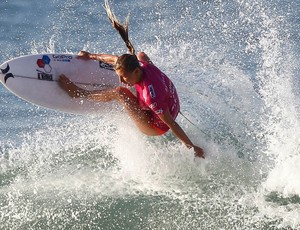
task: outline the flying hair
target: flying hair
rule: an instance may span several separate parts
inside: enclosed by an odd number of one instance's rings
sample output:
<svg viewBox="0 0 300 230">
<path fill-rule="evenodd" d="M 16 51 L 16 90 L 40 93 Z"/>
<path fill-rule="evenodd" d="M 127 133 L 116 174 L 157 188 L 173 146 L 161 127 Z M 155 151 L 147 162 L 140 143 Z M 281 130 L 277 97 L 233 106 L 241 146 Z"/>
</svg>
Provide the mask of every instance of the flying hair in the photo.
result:
<svg viewBox="0 0 300 230">
<path fill-rule="evenodd" d="M 118 19 L 114 13 L 112 11 L 109 4 L 109 0 L 105 0 L 105 8 L 107 15 L 109 19 L 112 24 L 113 28 L 115 28 L 118 32 L 122 38 L 126 45 L 129 51 L 132 55 L 135 55 L 135 50 L 132 44 L 129 39 L 128 35 L 128 31 L 129 15 L 126 17 L 125 22 L 124 24 L 120 23 Z"/>
</svg>

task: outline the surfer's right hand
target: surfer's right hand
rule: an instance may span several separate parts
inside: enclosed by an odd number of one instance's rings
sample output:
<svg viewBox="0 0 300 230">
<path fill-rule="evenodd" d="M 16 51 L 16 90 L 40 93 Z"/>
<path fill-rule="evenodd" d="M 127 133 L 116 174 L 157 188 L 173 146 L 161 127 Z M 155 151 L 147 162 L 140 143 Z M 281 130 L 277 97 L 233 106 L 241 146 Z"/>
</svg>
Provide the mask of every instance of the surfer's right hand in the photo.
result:
<svg viewBox="0 0 300 230">
<path fill-rule="evenodd" d="M 85 59 L 86 60 L 90 59 L 90 53 L 86 51 L 80 51 L 78 54 L 78 58 L 81 59 Z"/>
<path fill-rule="evenodd" d="M 197 146 L 193 146 L 195 157 L 197 157 L 206 158 L 204 156 L 205 154 L 203 149 Z"/>
</svg>

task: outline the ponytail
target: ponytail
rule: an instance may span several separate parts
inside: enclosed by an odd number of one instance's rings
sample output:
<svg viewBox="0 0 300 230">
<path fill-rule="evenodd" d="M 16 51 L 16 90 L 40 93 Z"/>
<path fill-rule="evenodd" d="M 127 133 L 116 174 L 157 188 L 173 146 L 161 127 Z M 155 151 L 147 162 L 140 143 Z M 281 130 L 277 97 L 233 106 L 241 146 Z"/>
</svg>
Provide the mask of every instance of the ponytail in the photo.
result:
<svg viewBox="0 0 300 230">
<path fill-rule="evenodd" d="M 109 0 L 105 0 L 105 9 L 108 17 L 113 26 L 118 32 L 122 38 L 126 45 L 129 51 L 132 55 L 135 55 L 135 50 L 132 44 L 129 40 L 128 33 L 128 29 L 129 15 L 126 17 L 125 22 L 124 24 L 121 24 L 118 19 L 112 11 L 109 5 Z"/>
</svg>

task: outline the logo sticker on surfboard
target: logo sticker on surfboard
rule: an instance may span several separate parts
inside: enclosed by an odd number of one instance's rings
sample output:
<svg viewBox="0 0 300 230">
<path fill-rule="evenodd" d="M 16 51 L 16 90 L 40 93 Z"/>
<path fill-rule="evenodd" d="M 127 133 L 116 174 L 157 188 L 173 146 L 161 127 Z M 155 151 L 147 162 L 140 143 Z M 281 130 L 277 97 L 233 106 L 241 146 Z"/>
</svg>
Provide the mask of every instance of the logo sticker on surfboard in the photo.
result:
<svg viewBox="0 0 300 230">
<path fill-rule="evenodd" d="M 74 58 L 70 55 L 58 54 L 57 55 L 53 54 L 52 57 L 54 61 L 67 62 L 72 62 L 70 61 Z"/>
<path fill-rule="evenodd" d="M 37 63 L 38 67 L 44 69 L 45 74 L 46 73 L 50 73 L 52 70 L 52 68 L 50 64 L 51 59 L 50 59 L 48 55 L 43 55 L 43 57 L 42 58 L 37 60 Z"/>
<path fill-rule="evenodd" d="M 109 64 L 105 63 L 101 61 L 99 61 L 99 67 L 102 68 L 109 70 L 114 70 L 113 66 Z"/>
<path fill-rule="evenodd" d="M 37 70 L 38 74 L 39 75 L 37 75 L 39 80 L 42 80 L 53 81 L 53 75 L 48 73 L 47 73 Z"/>
<path fill-rule="evenodd" d="M 41 80 L 53 81 L 53 75 L 51 74 L 52 68 L 50 64 L 51 60 L 48 55 L 43 55 L 43 57 L 42 58 L 37 60 L 37 63 L 38 67 L 43 69 L 45 71 L 37 70 L 39 69 L 35 70 L 38 72 L 37 75 L 38 79 Z"/>
<path fill-rule="evenodd" d="M 1 69 L 2 74 L 5 74 L 4 81 L 6 83 L 9 77 L 10 78 L 14 78 L 14 75 L 11 73 L 9 73 L 10 69 L 10 67 L 8 63 L 7 66 L 5 69 Z"/>
</svg>

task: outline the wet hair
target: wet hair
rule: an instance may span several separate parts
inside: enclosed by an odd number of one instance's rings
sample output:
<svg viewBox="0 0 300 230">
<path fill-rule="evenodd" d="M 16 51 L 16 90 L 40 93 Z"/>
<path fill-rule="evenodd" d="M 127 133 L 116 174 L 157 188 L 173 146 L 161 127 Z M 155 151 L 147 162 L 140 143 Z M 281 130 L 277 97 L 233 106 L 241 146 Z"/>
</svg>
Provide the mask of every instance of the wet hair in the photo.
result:
<svg viewBox="0 0 300 230">
<path fill-rule="evenodd" d="M 112 24 L 113 28 L 115 28 L 118 32 L 122 38 L 126 45 L 130 53 L 133 55 L 135 54 L 135 50 L 130 40 L 129 39 L 128 32 L 128 28 L 129 16 L 125 19 L 125 23 L 124 24 L 120 23 L 118 19 L 112 11 L 109 5 L 109 0 L 105 0 L 105 8 L 107 15 L 109 19 Z"/>
<path fill-rule="evenodd" d="M 128 54 L 124 54 L 120 56 L 119 56 L 115 64 L 114 68 L 115 70 L 119 70 L 121 69 L 127 72 L 133 72 L 135 69 L 140 67 L 140 65 L 136 55 Z"/>
</svg>

